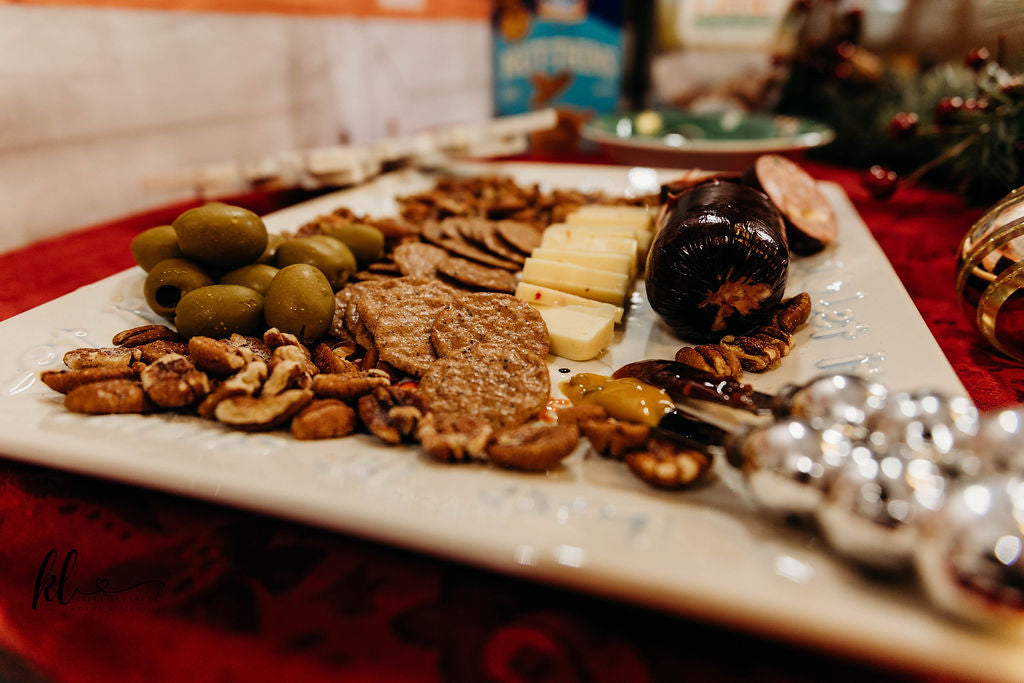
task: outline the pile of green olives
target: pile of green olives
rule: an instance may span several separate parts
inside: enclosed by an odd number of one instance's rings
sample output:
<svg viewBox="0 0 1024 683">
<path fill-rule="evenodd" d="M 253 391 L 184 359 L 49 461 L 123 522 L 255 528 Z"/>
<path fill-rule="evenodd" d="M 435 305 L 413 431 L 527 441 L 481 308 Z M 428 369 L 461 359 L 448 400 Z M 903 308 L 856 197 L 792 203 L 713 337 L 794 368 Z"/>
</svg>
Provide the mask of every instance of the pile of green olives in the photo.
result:
<svg viewBox="0 0 1024 683">
<path fill-rule="evenodd" d="M 372 226 L 358 223 L 335 227 L 327 234 L 288 238 L 269 234 L 261 218 L 247 209 L 213 201 L 182 213 L 171 225 L 157 226 L 141 233 L 130 243 L 134 261 L 147 273 L 143 294 L 152 311 L 174 323 L 185 338 L 200 335 L 223 339 L 233 333 L 260 335 L 270 326 L 294 334 L 307 343 L 324 336 L 331 325 L 335 307 L 334 292 L 339 291 L 358 268 L 383 257 L 384 235 Z"/>
</svg>

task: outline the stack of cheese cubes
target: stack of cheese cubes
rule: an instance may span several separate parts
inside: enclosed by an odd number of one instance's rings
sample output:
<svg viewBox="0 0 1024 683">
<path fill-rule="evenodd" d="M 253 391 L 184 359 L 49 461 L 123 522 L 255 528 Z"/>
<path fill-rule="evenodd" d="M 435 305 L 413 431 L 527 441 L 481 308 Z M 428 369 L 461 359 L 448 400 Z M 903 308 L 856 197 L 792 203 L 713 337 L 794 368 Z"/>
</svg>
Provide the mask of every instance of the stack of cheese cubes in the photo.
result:
<svg viewBox="0 0 1024 683">
<path fill-rule="evenodd" d="M 553 354 L 572 360 L 586 360 L 597 357 L 610 345 L 615 325 L 622 322 L 625 305 L 638 264 L 644 258 L 652 240 L 652 213 L 642 207 L 587 205 L 569 215 L 565 223 L 551 225 L 544 231 L 541 243 L 526 260 L 516 292 L 517 297 L 532 304 L 541 314 L 548 328 Z"/>
</svg>

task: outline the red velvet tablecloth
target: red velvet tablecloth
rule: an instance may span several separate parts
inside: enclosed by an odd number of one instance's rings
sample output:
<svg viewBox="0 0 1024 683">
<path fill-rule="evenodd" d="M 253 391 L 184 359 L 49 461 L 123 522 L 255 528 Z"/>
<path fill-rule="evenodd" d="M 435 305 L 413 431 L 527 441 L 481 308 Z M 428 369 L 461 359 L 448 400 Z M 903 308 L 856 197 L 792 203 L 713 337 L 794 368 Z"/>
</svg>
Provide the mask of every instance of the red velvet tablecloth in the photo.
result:
<svg viewBox="0 0 1024 683">
<path fill-rule="evenodd" d="M 710 625 L 560 589 L 530 583 L 347 536 L 183 498 L 0 459 L 0 681 L 197 681 L 444 680 L 461 681 L 829 680 L 902 679 L 903 674 Z M 857 172 L 808 164 L 815 177 L 841 183 L 886 252 L 957 373 L 982 410 L 1019 402 L 1024 388 L 1024 367 L 992 354 L 954 306 L 952 287 L 955 247 L 982 210 L 967 208 L 952 194 L 919 188 L 902 191 L 886 203 L 873 202 L 859 186 Z M 132 265 L 127 244 L 142 229 L 172 220 L 184 207 L 178 206 L 84 230 L 0 256 L 0 320 Z M 299 192 L 239 198 L 260 213 L 303 198 Z M 113 591 L 87 595 L 101 580 Z"/>
</svg>

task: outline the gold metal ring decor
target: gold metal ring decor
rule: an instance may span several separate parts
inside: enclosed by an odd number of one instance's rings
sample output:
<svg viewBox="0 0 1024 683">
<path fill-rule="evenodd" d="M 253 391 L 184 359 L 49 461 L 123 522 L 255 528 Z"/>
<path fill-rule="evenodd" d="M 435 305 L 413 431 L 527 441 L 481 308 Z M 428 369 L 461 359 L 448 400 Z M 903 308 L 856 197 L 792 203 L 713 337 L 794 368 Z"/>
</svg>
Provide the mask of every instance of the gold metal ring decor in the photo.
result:
<svg viewBox="0 0 1024 683">
<path fill-rule="evenodd" d="M 974 224 L 961 243 L 958 253 L 956 288 L 959 304 L 964 313 L 993 347 L 1011 358 L 1024 362 L 1024 185 L 1009 193 Z"/>
</svg>

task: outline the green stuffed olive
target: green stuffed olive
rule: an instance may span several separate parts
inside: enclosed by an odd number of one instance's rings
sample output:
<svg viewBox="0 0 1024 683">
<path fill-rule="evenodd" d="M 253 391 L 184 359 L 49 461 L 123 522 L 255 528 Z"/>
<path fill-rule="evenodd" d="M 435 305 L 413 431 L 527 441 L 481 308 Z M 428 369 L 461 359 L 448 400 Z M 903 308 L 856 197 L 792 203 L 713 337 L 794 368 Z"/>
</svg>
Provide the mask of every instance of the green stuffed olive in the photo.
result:
<svg viewBox="0 0 1024 683">
<path fill-rule="evenodd" d="M 194 289 L 183 296 L 177 307 L 175 323 L 179 333 L 184 337 L 205 336 L 217 339 L 228 338 L 231 334 L 258 335 L 264 331 L 264 297 L 258 292 L 250 288 L 232 284 L 218 284 Z"/>
<path fill-rule="evenodd" d="M 358 263 L 362 265 L 380 260 L 384 255 L 385 237 L 381 231 L 369 225 L 358 223 L 337 226 L 326 231 L 326 235 L 345 243 L 354 255 Z"/>
<path fill-rule="evenodd" d="M 133 259 L 144 271 L 149 272 L 158 263 L 164 260 L 174 258 L 182 258 L 183 254 L 179 246 L 174 228 L 168 224 L 148 229 L 137 235 L 130 244 L 130 249 Z"/>
<path fill-rule="evenodd" d="M 146 302 L 155 313 L 169 320 L 174 320 L 176 308 L 184 295 L 195 289 L 213 284 L 213 281 L 203 269 L 188 260 L 173 258 L 164 260 L 153 266 L 146 278 L 143 289 Z"/>
<path fill-rule="evenodd" d="M 265 296 L 264 314 L 266 325 L 298 336 L 304 343 L 310 343 L 325 335 L 329 329 L 335 312 L 335 300 L 333 290 L 326 276 L 317 268 L 308 264 L 292 264 L 282 268 L 270 283 Z"/>
<path fill-rule="evenodd" d="M 228 270 L 254 262 L 263 254 L 268 242 L 267 229 L 258 215 L 246 209 L 217 202 L 211 202 L 181 213 L 173 224 L 182 253 L 188 258 L 208 267 L 221 270 Z"/>
<path fill-rule="evenodd" d="M 222 276 L 219 281 L 222 284 L 229 284 L 240 285 L 255 290 L 261 294 L 265 294 L 270 283 L 279 271 L 279 269 L 269 265 L 257 263 L 236 269 Z"/>
<path fill-rule="evenodd" d="M 272 233 L 268 235 L 267 244 L 262 254 L 256 260 L 257 263 L 271 265 L 275 265 L 277 247 L 286 239 L 282 234 Z"/>
<path fill-rule="evenodd" d="M 350 249 L 339 240 L 323 235 L 294 238 L 286 240 L 279 245 L 276 254 L 276 262 L 279 268 L 297 264 L 307 264 L 319 269 L 326 277 L 333 290 L 339 290 L 357 269 L 356 260 Z"/>
</svg>

